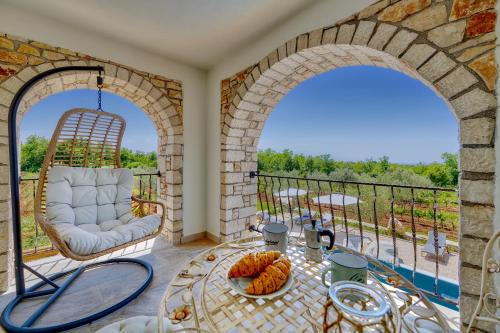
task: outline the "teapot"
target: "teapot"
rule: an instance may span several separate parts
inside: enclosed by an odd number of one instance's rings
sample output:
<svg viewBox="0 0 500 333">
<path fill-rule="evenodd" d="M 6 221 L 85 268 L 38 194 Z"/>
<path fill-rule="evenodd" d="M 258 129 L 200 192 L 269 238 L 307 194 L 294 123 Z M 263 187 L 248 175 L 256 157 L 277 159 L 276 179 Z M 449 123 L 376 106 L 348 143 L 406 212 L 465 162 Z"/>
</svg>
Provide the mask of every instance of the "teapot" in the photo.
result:
<svg viewBox="0 0 500 333">
<path fill-rule="evenodd" d="M 306 260 L 317 262 L 323 262 L 323 251 L 321 247 L 321 236 L 328 236 L 329 240 L 329 245 L 326 250 L 332 250 L 334 243 L 334 235 L 331 230 L 324 229 L 320 227 L 316 228 L 317 220 L 311 220 L 311 225 L 304 225 L 305 239 L 306 239 L 305 256 Z"/>
</svg>

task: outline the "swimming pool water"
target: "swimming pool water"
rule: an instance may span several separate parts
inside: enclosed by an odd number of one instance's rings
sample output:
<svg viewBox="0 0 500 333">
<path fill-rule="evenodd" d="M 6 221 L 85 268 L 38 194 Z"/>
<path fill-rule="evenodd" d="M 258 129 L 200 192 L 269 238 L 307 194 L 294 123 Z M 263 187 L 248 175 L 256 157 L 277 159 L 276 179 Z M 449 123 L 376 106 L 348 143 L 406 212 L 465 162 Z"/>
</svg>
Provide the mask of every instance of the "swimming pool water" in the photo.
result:
<svg viewBox="0 0 500 333">
<path fill-rule="evenodd" d="M 438 295 L 444 298 L 455 300 L 459 298 L 459 285 L 455 282 L 448 279 L 440 278 L 438 281 Z M 414 285 L 419 288 L 427 291 L 434 294 L 434 285 L 435 277 L 431 274 L 417 270 L 415 273 Z M 396 272 L 400 274 L 408 280 L 412 282 L 412 269 L 403 265 L 395 268 Z M 457 305 L 447 302 L 427 294 L 426 295 L 431 301 L 456 311 L 459 310 Z M 384 262 L 387 266 L 392 268 L 391 264 Z"/>
<path fill-rule="evenodd" d="M 459 297 L 459 286 L 457 281 L 445 278 L 438 278 L 438 295 L 446 299 L 453 300 L 456 304 Z M 415 273 L 415 279 L 413 282 L 415 286 L 432 294 L 434 294 L 434 286 L 435 276 L 431 273 L 417 269 Z M 456 311 L 460 311 L 457 305 L 443 300 L 426 293 L 426 295 L 430 301 Z M 394 268 L 396 272 L 400 274 L 409 281 L 412 282 L 412 274 L 413 270 L 412 267 L 405 265 L 400 265 Z M 392 263 L 381 260 L 379 261 L 392 269 Z M 373 269 L 372 263 L 368 265 Z M 334 250 L 333 253 L 340 251 Z"/>
</svg>

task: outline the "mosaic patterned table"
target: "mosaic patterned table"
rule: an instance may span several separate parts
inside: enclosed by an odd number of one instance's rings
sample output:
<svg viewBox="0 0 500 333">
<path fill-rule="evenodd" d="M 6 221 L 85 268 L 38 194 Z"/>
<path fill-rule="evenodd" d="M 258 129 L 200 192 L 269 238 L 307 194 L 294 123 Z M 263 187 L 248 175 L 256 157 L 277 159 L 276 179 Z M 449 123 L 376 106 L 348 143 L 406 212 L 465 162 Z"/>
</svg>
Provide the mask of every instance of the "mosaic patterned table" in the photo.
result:
<svg viewBox="0 0 500 333">
<path fill-rule="evenodd" d="M 167 317 L 184 328 L 179 331 L 206 332 L 325 332 L 338 332 L 335 320 L 339 318 L 328 300 L 328 288 L 321 283 L 321 271 L 329 265 L 328 261 L 317 263 L 305 261 L 303 251 L 304 243 L 300 240 L 289 244 L 287 256 L 292 260 L 294 285 L 284 295 L 271 299 L 258 299 L 248 298 L 238 294 L 229 287 L 226 278 L 229 267 L 247 252 L 266 250 L 261 236 L 221 244 L 200 254 L 191 261 L 173 278 L 164 295 L 158 313 L 160 326 Z M 406 324 L 419 317 L 424 317 L 437 323 L 447 332 L 451 332 L 444 317 L 426 297 L 410 282 L 390 268 L 374 259 L 366 257 L 370 264 L 368 284 L 378 289 L 390 303 L 393 315 L 387 324 L 386 332 L 406 332 L 410 331 Z M 334 250 L 357 253 L 343 247 L 337 246 Z M 356 330 L 344 328 L 343 332 Z"/>
</svg>

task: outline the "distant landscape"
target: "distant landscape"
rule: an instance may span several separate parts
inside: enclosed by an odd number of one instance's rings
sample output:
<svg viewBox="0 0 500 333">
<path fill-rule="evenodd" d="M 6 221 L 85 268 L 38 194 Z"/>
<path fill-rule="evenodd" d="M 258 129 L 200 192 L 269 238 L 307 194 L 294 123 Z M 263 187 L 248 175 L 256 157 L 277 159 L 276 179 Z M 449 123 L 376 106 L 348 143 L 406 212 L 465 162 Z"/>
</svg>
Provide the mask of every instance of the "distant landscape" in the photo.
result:
<svg viewBox="0 0 500 333">
<path fill-rule="evenodd" d="M 24 176 L 31 175 L 37 175 L 43 162 L 48 147 L 49 141 L 47 138 L 34 135 L 30 135 L 21 145 L 21 171 Z M 123 168 L 136 169 L 144 171 L 155 171 L 157 164 L 157 155 L 155 151 L 151 152 L 133 151 L 126 148 L 121 148 L 121 163 Z"/>
<path fill-rule="evenodd" d="M 423 237 L 436 226 L 440 232 L 445 232 L 451 240 L 457 240 L 458 220 L 458 192 L 435 190 L 434 187 L 456 189 L 458 181 L 458 155 L 451 153 L 442 153 L 442 162 L 409 164 L 392 163 L 388 157 L 384 156 L 376 160 L 372 159 L 353 162 L 338 161 L 328 155 L 310 156 L 293 153 L 290 149 L 279 152 L 269 149 L 258 151 L 258 170 L 261 175 L 288 176 L 300 178 L 290 182 L 273 180 L 269 177 L 261 177 L 258 186 L 257 210 L 268 211 L 283 219 L 290 210 L 275 199 L 275 193 L 284 187 L 306 189 L 314 196 L 331 193 L 344 193 L 360 200 L 358 204 L 343 207 L 323 205 L 323 212 L 334 212 L 334 224 L 347 225 L 357 230 L 360 221 L 364 221 L 366 230 L 374 231 L 377 223 L 388 229 L 379 232 L 390 235 L 391 218 L 392 214 L 397 221 L 400 231 L 399 235 L 415 233 Z M 415 190 L 395 188 L 392 193 L 389 187 L 377 186 L 376 193 L 373 185 L 356 185 L 356 183 L 370 183 L 417 186 L 422 189 Z M 310 207 L 317 213 L 321 208 L 304 198 L 295 199 L 295 207 L 299 202 L 303 209 Z M 310 179 L 330 180 L 333 182 L 307 181 L 303 177 Z M 391 213 L 391 201 L 395 205 Z M 343 185 L 342 181 L 353 182 Z"/>
<path fill-rule="evenodd" d="M 289 175 L 314 178 L 326 178 L 336 180 L 367 182 L 376 182 L 394 184 L 426 186 L 435 186 L 453 188 L 457 186 L 458 180 L 458 154 L 448 153 L 442 153 L 442 161 L 428 164 L 420 163 L 411 165 L 405 164 L 392 163 L 386 155 L 377 160 L 367 159 L 363 161 L 349 162 L 336 160 L 329 155 L 322 155 L 316 156 L 297 154 L 290 150 L 277 151 L 266 149 L 258 152 L 258 171 L 263 173 L 281 175 Z M 21 171 L 25 174 L 38 174 L 48 147 L 49 140 L 45 137 L 30 135 L 21 146 Z M 122 167 L 127 168 L 154 171 L 157 165 L 157 156 L 156 152 L 133 151 L 127 148 L 121 148 L 121 155 Z"/>
<path fill-rule="evenodd" d="M 442 153 L 442 161 L 428 164 L 420 163 L 412 165 L 391 163 L 388 156 L 381 157 L 377 160 L 371 159 L 353 162 L 337 161 L 329 155 L 312 156 L 294 153 L 290 150 L 276 151 L 269 149 L 258 151 L 258 171 L 267 174 L 296 176 L 314 178 L 324 178 L 341 181 L 374 182 L 391 184 L 455 188 L 458 183 L 458 154 L 448 153 Z"/>
<path fill-rule="evenodd" d="M 363 161 L 348 162 L 336 160 L 329 155 L 313 156 L 295 153 L 290 150 L 276 151 L 269 149 L 258 151 L 258 171 L 262 174 L 282 175 L 343 181 L 378 183 L 434 187 L 456 188 L 458 180 L 458 155 L 451 153 L 442 153 L 442 162 L 410 164 L 393 163 L 387 156 L 376 159 L 367 159 Z M 23 181 L 21 188 L 21 208 L 23 219 L 24 249 L 31 249 L 36 246 L 43 247 L 50 244 L 46 236 L 34 236 L 38 233 L 33 218 L 33 200 L 36 181 Z M 31 135 L 21 144 L 21 170 L 23 179 L 37 179 L 50 140 L 44 137 Z M 452 239 L 456 238 L 458 218 L 458 198 L 456 192 L 440 193 L 437 197 L 438 209 L 437 218 L 441 229 L 447 232 Z M 157 152 L 145 152 L 122 148 L 121 153 L 122 167 L 133 169 L 135 174 L 144 173 L 155 173 L 157 166 Z M 417 223 L 417 233 L 425 233 L 432 225 L 433 218 L 432 192 L 421 191 L 416 193 L 416 205 L 414 213 Z M 395 212 L 399 221 L 409 230 L 410 205 L 407 192 L 397 190 Z M 363 222 L 373 223 L 373 195 L 368 188 L 361 188 L 361 197 L 364 202 L 361 206 Z M 378 192 L 377 211 L 380 221 L 387 221 L 390 204 L 390 195 L 385 189 Z M 135 195 L 139 195 L 141 190 L 156 189 L 156 178 L 149 179 L 145 177 L 142 185 L 136 184 Z M 268 210 L 277 214 L 280 209 L 270 209 L 270 202 L 263 202 L 259 199 L 257 204 L 258 210 Z M 358 215 L 351 207 L 346 212 L 349 221 L 357 221 Z M 356 195 L 356 188 L 347 187 L 347 194 Z M 271 191 L 271 188 L 261 188 L 260 191 Z M 341 187 L 333 190 L 341 193 Z M 300 187 L 306 188 L 302 181 Z M 312 191 L 318 191 L 313 185 Z"/>
</svg>

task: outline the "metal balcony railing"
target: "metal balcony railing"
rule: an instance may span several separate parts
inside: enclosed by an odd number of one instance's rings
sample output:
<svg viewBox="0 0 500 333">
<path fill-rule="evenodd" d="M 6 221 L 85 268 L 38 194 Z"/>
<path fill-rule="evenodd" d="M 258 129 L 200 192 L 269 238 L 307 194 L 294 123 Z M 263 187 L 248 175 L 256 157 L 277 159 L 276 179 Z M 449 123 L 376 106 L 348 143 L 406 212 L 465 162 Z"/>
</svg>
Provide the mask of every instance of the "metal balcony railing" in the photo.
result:
<svg viewBox="0 0 500 333">
<path fill-rule="evenodd" d="M 39 227 L 35 221 L 33 213 L 35 194 L 38 182 L 38 178 L 21 178 L 21 196 L 20 200 L 21 208 L 22 228 L 23 254 L 27 260 L 31 260 L 56 254 L 57 252 L 50 242 L 48 238 Z M 157 195 L 157 184 L 159 173 L 146 172 L 144 173 L 133 174 L 135 179 L 134 184 L 133 195 L 150 200 L 154 200 Z"/>
<path fill-rule="evenodd" d="M 446 271 L 449 278 L 456 280 L 458 276 L 450 276 L 450 271 L 457 271 L 457 267 L 450 268 L 451 262 L 449 256 L 457 257 L 458 247 L 458 194 L 457 189 L 404 185 L 332 180 L 270 175 L 252 172 L 250 176 L 257 179 L 257 228 L 261 228 L 262 224 L 274 222 L 287 224 L 292 235 L 299 237 L 303 235 L 303 226 L 314 218 L 325 228 L 329 228 L 334 232 L 336 244 L 346 246 L 383 261 L 397 270 L 406 272 L 406 276 L 426 293 L 446 303 L 457 304 L 457 293 L 450 292 L 449 279 L 441 279 L 440 270 Z M 425 282 L 426 286 L 418 285 Z"/>
</svg>

